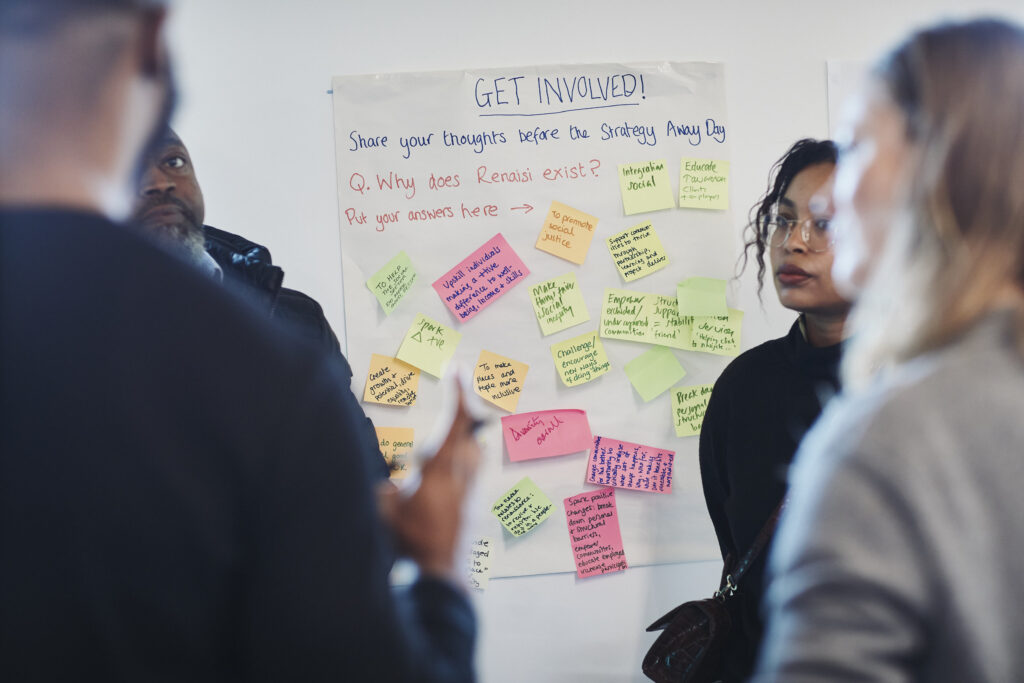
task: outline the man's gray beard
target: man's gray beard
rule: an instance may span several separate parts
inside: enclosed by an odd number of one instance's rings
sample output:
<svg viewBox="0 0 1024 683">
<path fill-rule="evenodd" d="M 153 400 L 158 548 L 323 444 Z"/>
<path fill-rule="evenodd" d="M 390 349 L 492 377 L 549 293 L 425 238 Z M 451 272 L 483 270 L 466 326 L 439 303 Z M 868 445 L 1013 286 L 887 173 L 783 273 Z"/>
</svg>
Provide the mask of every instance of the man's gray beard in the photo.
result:
<svg viewBox="0 0 1024 683">
<path fill-rule="evenodd" d="M 205 248 L 205 237 L 201 227 L 184 224 L 177 224 L 170 226 L 162 226 L 154 231 L 150 231 L 156 238 L 159 244 L 173 253 L 178 255 L 194 265 L 205 268 L 208 261 Z"/>
</svg>

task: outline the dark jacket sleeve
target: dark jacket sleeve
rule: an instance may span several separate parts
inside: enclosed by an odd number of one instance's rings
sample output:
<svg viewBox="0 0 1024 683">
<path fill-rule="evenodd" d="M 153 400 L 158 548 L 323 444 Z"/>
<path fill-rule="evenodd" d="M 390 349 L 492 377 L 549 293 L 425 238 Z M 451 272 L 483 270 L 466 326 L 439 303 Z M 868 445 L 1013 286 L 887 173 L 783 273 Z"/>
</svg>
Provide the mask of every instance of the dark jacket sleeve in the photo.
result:
<svg viewBox="0 0 1024 683">
<path fill-rule="evenodd" d="M 730 555 L 735 562 L 737 558 L 737 548 L 730 529 L 726 512 L 726 501 L 728 496 L 727 461 L 727 448 L 729 432 L 728 417 L 728 401 L 729 385 L 720 379 L 713 389 L 703 421 L 699 445 L 699 459 L 704 495 L 709 514 L 713 523 L 724 562 Z"/>
<path fill-rule="evenodd" d="M 373 493 L 375 478 L 368 470 L 367 459 L 353 446 L 362 427 L 362 412 L 351 393 L 342 387 L 336 364 L 327 363 L 302 386 L 297 397 L 283 397 L 288 408 L 277 443 L 266 449 L 271 459 L 258 480 L 251 508 L 250 547 L 240 566 L 249 613 L 244 616 L 244 658 L 251 666 L 245 677 L 254 680 L 349 681 L 455 683 L 473 680 L 472 665 L 476 624 L 466 597 L 454 587 L 435 580 L 421 580 L 399 599 L 388 585 L 391 551 L 388 532 L 379 520 Z"/>
</svg>

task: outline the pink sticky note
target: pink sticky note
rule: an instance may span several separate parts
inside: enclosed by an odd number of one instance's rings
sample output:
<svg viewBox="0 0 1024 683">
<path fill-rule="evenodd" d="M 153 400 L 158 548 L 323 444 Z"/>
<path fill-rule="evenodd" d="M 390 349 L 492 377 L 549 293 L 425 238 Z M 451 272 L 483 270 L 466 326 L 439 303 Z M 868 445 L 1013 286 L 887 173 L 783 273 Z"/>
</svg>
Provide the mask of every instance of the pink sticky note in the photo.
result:
<svg viewBox="0 0 1024 683">
<path fill-rule="evenodd" d="M 583 493 L 563 499 L 572 549 L 578 576 L 582 578 L 624 570 L 628 567 L 623 548 L 613 487 Z"/>
<path fill-rule="evenodd" d="M 675 452 L 667 450 L 598 436 L 594 440 L 588 464 L 587 482 L 642 491 L 665 493 L 671 493 L 673 463 Z"/>
<path fill-rule="evenodd" d="M 482 246 L 473 252 L 447 273 L 433 283 L 433 287 L 442 300 L 459 321 L 467 321 L 494 302 L 529 274 L 529 270 L 499 232 Z"/>
<path fill-rule="evenodd" d="M 517 414 L 501 417 L 502 430 L 511 461 L 516 462 L 526 460 L 556 456 L 587 450 L 592 444 L 593 438 L 586 414 L 583 410 L 571 409 L 560 409 Z"/>
</svg>

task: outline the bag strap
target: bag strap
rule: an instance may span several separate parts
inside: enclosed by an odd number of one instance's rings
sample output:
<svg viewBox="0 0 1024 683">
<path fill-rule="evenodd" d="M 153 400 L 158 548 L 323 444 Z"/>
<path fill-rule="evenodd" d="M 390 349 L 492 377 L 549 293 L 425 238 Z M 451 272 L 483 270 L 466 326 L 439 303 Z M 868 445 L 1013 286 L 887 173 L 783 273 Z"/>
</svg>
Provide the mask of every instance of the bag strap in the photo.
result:
<svg viewBox="0 0 1024 683">
<path fill-rule="evenodd" d="M 761 553 L 771 540 L 781 514 L 788 501 L 788 497 L 784 497 L 769 518 L 756 537 L 753 544 L 741 559 L 733 572 L 726 574 L 721 586 L 713 596 L 721 601 L 735 594 L 738 588 L 738 584 L 753 562 Z"/>
</svg>

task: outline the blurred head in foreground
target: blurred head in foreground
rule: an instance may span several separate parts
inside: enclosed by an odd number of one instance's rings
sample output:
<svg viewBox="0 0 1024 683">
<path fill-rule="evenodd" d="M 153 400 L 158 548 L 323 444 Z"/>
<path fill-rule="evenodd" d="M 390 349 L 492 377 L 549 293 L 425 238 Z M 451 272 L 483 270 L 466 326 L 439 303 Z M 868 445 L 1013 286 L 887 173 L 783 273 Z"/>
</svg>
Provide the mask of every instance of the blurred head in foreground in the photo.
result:
<svg viewBox="0 0 1024 683">
<path fill-rule="evenodd" d="M 851 320 L 853 335 L 844 358 L 844 380 L 849 387 L 861 384 L 879 370 L 946 344 L 993 308 L 1010 306 L 1017 310 L 1018 345 L 1024 351 L 1024 147 L 1024 30 L 994 19 L 938 26 L 913 34 L 875 67 L 866 90 L 850 110 L 846 127 L 839 139 L 841 151 L 834 188 L 835 259 L 832 276 L 841 292 L 857 300 Z"/>
</svg>

